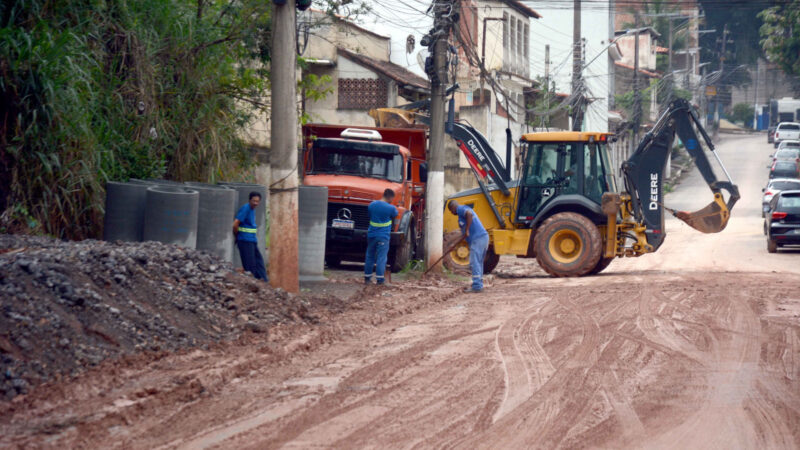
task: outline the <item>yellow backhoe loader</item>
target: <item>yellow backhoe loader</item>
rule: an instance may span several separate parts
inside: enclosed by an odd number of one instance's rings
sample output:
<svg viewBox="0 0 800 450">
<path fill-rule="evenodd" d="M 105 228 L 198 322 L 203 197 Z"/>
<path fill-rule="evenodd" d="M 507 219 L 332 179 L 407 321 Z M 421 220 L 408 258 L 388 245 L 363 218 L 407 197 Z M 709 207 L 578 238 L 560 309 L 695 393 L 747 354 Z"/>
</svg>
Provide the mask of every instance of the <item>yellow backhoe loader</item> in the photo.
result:
<svg viewBox="0 0 800 450">
<path fill-rule="evenodd" d="M 607 146 L 613 135 L 599 132 L 545 132 L 522 135 L 524 162 L 519 179 L 510 179 L 508 171 L 484 137 L 471 126 L 448 119 L 447 131 L 467 158 L 478 181 L 478 188 L 454 194 L 447 201 L 454 199 L 473 208 L 490 234 L 490 248 L 484 263 L 485 274 L 491 272 L 504 254 L 535 258 L 546 272 L 557 277 L 581 276 L 599 273 L 616 257 L 636 257 L 657 251 L 665 239 L 664 212 L 668 211 L 694 228 L 705 233 L 718 233 L 726 227 L 732 207 L 741 196 L 715 152 L 714 146 L 688 101 L 674 100 L 622 166 L 624 189 L 618 190 L 614 174 L 609 162 Z M 692 213 L 671 210 L 663 205 L 663 177 L 676 133 L 712 191 L 713 201 L 703 209 Z M 429 122 L 427 117 L 413 110 L 426 105 L 420 102 L 405 109 L 382 109 L 369 112 L 379 125 L 408 126 Z M 458 271 L 469 269 L 469 247 L 464 243 L 455 247 L 444 259 L 446 267 Z M 456 217 L 445 211 L 444 228 L 446 249 L 461 238 Z M 718 180 L 697 133 L 713 155 L 727 176 L 727 181 Z M 728 195 L 727 202 L 723 196 L 723 189 Z"/>
</svg>

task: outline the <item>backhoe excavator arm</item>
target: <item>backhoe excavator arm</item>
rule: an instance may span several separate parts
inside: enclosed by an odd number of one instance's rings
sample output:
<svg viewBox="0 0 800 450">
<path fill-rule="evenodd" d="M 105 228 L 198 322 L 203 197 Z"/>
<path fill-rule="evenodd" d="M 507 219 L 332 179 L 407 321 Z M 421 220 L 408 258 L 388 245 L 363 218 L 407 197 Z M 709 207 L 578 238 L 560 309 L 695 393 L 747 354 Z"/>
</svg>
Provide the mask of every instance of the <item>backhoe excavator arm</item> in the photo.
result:
<svg viewBox="0 0 800 450">
<path fill-rule="evenodd" d="M 630 207 L 636 222 L 643 225 L 649 252 L 657 250 L 664 240 L 664 211 L 667 210 L 694 228 L 705 233 L 715 233 L 723 230 L 727 224 L 731 210 L 740 197 L 737 186 L 733 184 L 728 173 L 714 150 L 714 145 L 699 121 L 692 107 L 686 100 L 678 99 L 671 103 L 668 109 L 660 118 L 652 130 L 647 133 L 631 157 L 622 165 L 627 193 L 630 198 Z M 676 133 L 680 138 L 714 195 L 714 201 L 704 208 L 693 213 L 671 210 L 663 205 L 663 177 Z M 718 180 L 700 141 L 701 138 L 719 163 L 728 179 L 727 181 Z M 730 196 L 726 203 L 720 190 L 726 190 Z"/>
</svg>

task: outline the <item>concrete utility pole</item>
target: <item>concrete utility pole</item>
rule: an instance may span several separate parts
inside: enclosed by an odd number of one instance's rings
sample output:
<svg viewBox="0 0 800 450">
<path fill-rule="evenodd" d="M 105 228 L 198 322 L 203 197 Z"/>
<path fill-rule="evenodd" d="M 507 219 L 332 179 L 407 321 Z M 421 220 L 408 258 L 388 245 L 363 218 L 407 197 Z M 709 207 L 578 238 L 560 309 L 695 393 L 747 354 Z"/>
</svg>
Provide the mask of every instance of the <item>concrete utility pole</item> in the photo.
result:
<svg viewBox="0 0 800 450">
<path fill-rule="evenodd" d="M 431 80 L 430 133 L 429 141 L 428 176 L 426 185 L 425 232 L 426 253 L 425 258 L 426 267 L 431 268 L 430 265 L 441 259 L 443 252 L 444 175 L 445 93 L 445 88 L 447 84 L 447 72 L 446 68 L 448 27 L 443 19 L 442 7 L 443 2 L 435 1 L 433 5 L 435 13 L 434 24 L 435 33 L 441 31 L 433 43 L 433 58 L 435 77 Z M 441 263 L 433 271 L 441 272 Z"/>
<path fill-rule="evenodd" d="M 273 183 L 270 187 L 270 230 L 269 278 L 273 287 L 279 287 L 289 292 L 299 292 L 298 235 L 298 190 L 299 180 L 297 170 L 298 143 L 297 139 L 296 80 L 296 26 L 295 0 L 288 0 L 283 4 L 273 4 L 273 20 L 271 76 L 271 162 Z"/>
<path fill-rule="evenodd" d="M 640 20 L 638 11 L 635 16 L 635 46 L 634 55 L 635 59 L 634 63 L 633 86 L 634 92 L 633 115 L 633 136 L 631 153 L 635 150 L 635 146 L 638 145 L 642 111 L 639 84 L 638 76 L 639 74 L 639 60 Z"/>
<path fill-rule="evenodd" d="M 572 120 L 572 131 L 580 131 L 582 127 L 583 115 L 583 100 L 581 84 L 582 60 L 581 29 L 581 0 L 574 0 L 573 13 L 573 63 L 572 86 L 572 95 L 579 95 L 571 114 Z"/>
<path fill-rule="evenodd" d="M 546 110 L 549 111 L 550 93 L 550 45 L 546 43 L 545 48 L 545 98 Z M 546 127 L 546 121 L 547 115 L 543 114 L 541 117 L 541 126 L 542 128 Z"/>
<path fill-rule="evenodd" d="M 723 74 L 724 70 L 724 64 L 726 57 L 726 47 L 728 30 L 728 26 L 727 22 L 724 26 L 722 37 L 722 43 L 720 59 L 720 67 L 719 71 L 720 75 L 719 79 L 722 79 L 721 75 Z M 718 130 L 719 127 L 720 120 L 719 113 L 719 102 L 720 92 L 719 85 L 717 85 L 717 94 L 714 100 L 714 119 L 715 125 Z"/>
<path fill-rule="evenodd" d="M 673 21 L 671 17 L 667 19 L 669 23 L 668 42 L 668 76 L 672 77 L 669 81 L 669 88 L 668 92 L 667 103 L 668 103 L 672 100 L 674 91 L 674 85 L 673 63 Z"/>
<path fill-rule="evenodd" d="M 754 109 L 753 126 L 753 130 L 758 130 L 758 94 L 759 72 L 760 61 L 761 60 L 757 59 L 756 66 L 756 76 L 754 88 Z"/>
</svg>

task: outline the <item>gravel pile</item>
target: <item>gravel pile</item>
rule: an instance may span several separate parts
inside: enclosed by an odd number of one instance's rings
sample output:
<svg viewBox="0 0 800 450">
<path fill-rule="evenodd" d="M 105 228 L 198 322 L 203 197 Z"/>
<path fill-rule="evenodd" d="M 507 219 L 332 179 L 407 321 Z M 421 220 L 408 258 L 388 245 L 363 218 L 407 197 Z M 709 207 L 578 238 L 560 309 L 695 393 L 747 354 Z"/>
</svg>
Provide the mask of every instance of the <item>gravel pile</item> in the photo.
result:
<svg viewBox="0 0 800 450">
<path fill-rule="evenodd" d="M 301 321 L 316 322 L 310 307 L 329 304 L 337 299 L 299 297 L 271 287 L 249 276 L 233 272 L 231 265 L 206 253 L 153 242 L 137 243 L 112 243 L 97 241 L 66 242 L 42 237 L 11 235 L 0 235 L 0 399 L 9 399 L 26 392 L 35 384 L 66 375 L 73 375 L 106 359 L 142 352 L 155 352 L 203 346 L 216 341 L 235 339 L 245 333 L 266 333 L 273 324 Z"/>
</svg>

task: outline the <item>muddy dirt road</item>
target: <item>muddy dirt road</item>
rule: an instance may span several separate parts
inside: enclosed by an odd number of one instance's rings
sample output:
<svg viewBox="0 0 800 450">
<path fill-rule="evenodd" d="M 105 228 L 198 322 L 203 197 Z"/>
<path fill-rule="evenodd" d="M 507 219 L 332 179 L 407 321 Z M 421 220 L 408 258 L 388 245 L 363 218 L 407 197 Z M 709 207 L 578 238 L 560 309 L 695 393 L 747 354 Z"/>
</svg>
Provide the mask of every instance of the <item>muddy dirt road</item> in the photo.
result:
<svg viewBox="0 0 800 450">
<path fill-rule="evenodd" d="M 763 136 L 724 139 L 719 149 L 743 195 L 727 231 L 717 235 L 702 235 L 677 222 L 669 220 L 667 242 L 658 253 L 635 260 L 617 261 L 601 276 L 577 279 L 546 279 L 531 261 L 504 258 L 500 269 L 516 276 L 492 279 L 483 295 L 460 294 L 452 283 L 440 282 L 360 291 L 358 307 L 319 327 L 277 330 L 265 341 L 170 356 L 155 361 L 103 369 L 74 381 L 48 387 L 0 411 L 0 445 L 168 448 L 349 448 L 353 447 L 568 448 L 799 448 L 800 440 L 800 255 L 790 251 L 768 256 L 761 231 L 760 190 L 766 178 L 765 160 L 771 149 Z M 709 202 L 711 197 L 695 172 L 667 200 L 668 205 L 686 209 Z"/>
</svg>

